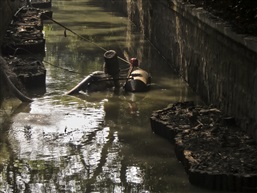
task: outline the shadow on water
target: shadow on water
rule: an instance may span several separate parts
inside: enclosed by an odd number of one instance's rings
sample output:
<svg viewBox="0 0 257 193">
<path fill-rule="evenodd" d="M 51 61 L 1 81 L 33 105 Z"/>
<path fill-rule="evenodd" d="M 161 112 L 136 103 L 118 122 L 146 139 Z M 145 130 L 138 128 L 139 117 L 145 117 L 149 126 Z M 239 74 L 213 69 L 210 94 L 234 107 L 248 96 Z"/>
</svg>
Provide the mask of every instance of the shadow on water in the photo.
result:
<svg viewBox="0 0 257 193">
<path fill-rule="evenodd" d="M 53 2 L 54 19 L 104 48 L 116 50 L 119 56 L 123 57 L 124 52 L 131 57 L 137 56 L 141 63 L 141 67 L 150 72 L 153 78 L 150 92 L 140 93 L 125 93 L 121 90 L 117 93 L 110 91 L 84 93 L 74 96 L 65 96 L 64 93 L 74 86 L 83 78 L 93 71 L 102 70 L 103 58 L 103 51 L 88 41 L 84 41 L 68 32 L 67 37 L 63 35 L 64 29 L 51 22 L 45 22 L 44 27 L 46 39 L 46 46 L 45 65 L 47 69 L 46 90 L 40 94 L 34 94 L 34 101 L 27 105 L 19 105 L 19 101 L 13 100 L 6 101 L 1 111 L 11 115 L 8 124 L 1 123 L 3 133 L 1 137 L 0 150 L 1 155 L 0 162 L 1 175 L 0 180 L 0 192 L 98 192 L 105 193 L 116 192 L 132 193 L 141 192 L 161 193 L 212 192 L 191 186 L 188 181 L 184 170 L 174 155 L 173 146 L 167 141 L 153 134 L 151 130 L 149 118 L 153 110 L 162 109 L 172 102 L 191 100 L 200 102 L 183 81 L 177 76 L 163 59 L 151 46 L 126 18 L 113 11 L 104 10 L 105 1 L 76 0 L 57 0 Z M 127 64 L 120 62 L 121 68 L 128 68 Z M 61 68 L 68 69 L 77 73 L 72 73 Z"/>
</svg>

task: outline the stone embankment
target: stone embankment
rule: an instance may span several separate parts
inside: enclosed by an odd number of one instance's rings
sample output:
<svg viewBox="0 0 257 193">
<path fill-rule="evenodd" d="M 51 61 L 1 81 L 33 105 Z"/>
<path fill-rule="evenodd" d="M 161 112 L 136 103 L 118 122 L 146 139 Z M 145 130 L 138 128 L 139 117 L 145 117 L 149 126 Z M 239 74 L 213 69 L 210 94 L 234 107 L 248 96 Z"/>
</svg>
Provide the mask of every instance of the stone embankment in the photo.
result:
<svg viewBox="0 0 257 193">
<path fill-rule="evenodd" d="M 25 102 L 31 101 L 19 90 L 21 90 L 26 93 L 25 88 L 21 88 L 21 84 L 17 85 L 19 81 L 28 89 L 34 88 L 45 87 L 45 83 L 46 71 L 44 66 L 42 62 L 42 58 L 33 58 L 31 54 L 44 54 L 45 50 L 45 41 L 43 33 L 43 21 L 52 17 L 52 10 L 44 10 L 32 7 L 22 6 L 13 14 L 12 19 L 6 30 L 1 42 L 1 52 L 2 56 L 1 61 L 1 73 L 5 76 L 1 76 L 3 77 L 2 83 L 11 86 L 10 90 L 12 90 L 16 97 Z M 2 84 L 1 89 L 2 90 L 6 89 Z M 12 81 L 16 82 L 14 85 Z M 13 76 L 15 74 L 17 78 Z M 1 96 L 2 99 L 5 96 Z"/>
</svg>

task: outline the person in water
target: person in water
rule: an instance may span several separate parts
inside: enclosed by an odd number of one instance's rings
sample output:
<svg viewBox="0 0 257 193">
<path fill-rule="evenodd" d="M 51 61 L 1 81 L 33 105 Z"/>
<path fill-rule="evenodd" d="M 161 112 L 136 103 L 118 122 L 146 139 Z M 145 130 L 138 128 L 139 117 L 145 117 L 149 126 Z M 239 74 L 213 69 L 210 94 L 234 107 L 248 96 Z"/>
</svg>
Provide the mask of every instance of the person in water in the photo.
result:
<svg viewBox="0 0 257 193">
<path fill-rule="evenodd" d="M 117 54 L 114 50 L 110 50 L 105 52 L 104 57 L 103 71 L 96 71 L 87 76 L 86 78 L 79 83 L 73 88 L 65 94 L 70 95 L 75 94 L 82 90 L 83 91 L 87 90 L 88 91 L 98 91 L 105 90 L 109 88 L 113 88 L 118 89 L 120 88 L 119 79 L 119 72 L 120 72 Z"/>
<path fill-rule="evenodd" d="M 140 68 L 139 67 L 139 63 L 137 58 L 131 58 L 130 61 L 130 68 L 127 79 L 123 87 L 126 91 L 135 92 L 143 92 L 148 90 L 150 86 L 151 82 L 151 76 L 144 70 Z"/>
<path fill-rule="evenodd" d="M 115 87 L 113 88 L 116 90 L 120 89 L 120 84 L 119 80 L 121 79 L 120 75 L 120 71 L 118 59 L 116 52 L 114 50 L 110 50 L 105 52 L 104 56 L 104 60 L 103 71 L 95 71 L 89 75 L 72 89 L 65 94 L 69 95 L 78 93 L 80 90 L 84 90 L 97 91 L 104 90 Z M 135 57 L 130 60 L 130 68 L 127 77 L 125 77 L 126 81 L 123 87 L 125 91 L 134 92 L 140 92 L 148 90 L 150 83 L 150 78 L 149 74 L 145 71 L 139 68 L 138 61 Z"/>
</svg>

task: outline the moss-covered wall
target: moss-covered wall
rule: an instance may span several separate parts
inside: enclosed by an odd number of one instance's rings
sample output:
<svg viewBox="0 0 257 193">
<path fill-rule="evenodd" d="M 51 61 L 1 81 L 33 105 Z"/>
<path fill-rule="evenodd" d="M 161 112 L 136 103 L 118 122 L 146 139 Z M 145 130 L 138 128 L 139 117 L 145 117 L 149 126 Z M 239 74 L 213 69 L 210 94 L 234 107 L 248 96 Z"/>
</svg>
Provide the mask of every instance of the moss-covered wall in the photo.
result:
<svg viewBox="0 0 257 193">
<path fill-rule="evenodd" d="M 194 90 L 208 103 L 217 104 L 226 114 L 236 117 L 243 129 L 247 130 L 251 135 L 257 138 L 257 46 L 257 38 L 236 34 L 228 27 L 223 22 L 211 19 L 211 15 L 207 12 L 190 4 L 186 4 L 181 0 L 123 0 L 124 4 L 127 8 L 128 17 L 133 21 L 150 40 L 153 44 L 167 60 L 172 67 L 175 68 Z M 120 0 L 111 0 L 114 1 L 121 2 Z"/>
</svg>

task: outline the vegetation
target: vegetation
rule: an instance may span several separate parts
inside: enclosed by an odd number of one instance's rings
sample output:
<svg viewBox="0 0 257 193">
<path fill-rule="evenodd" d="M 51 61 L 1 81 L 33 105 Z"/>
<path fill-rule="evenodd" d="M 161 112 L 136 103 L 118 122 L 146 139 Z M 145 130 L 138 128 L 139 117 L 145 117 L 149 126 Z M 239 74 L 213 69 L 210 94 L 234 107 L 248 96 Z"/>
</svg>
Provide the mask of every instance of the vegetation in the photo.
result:
<svg viewBox="0 0 257 193">
<path fill-rule="evenodd" d="M 229 25 L 231 25 L 232 29 L 238 33 L 243 34 L 247 34 L 257 36 L 257 1 L 253 0 L 224 0 L 226 1 L 220 0 L 185 0 L 183 1 L 188 2 L 194 4 L 198 7 L 202 7 L 210 12 L 215 16 L 220 19 L 224 20 L 226 23 L 227 21 Z"/>
</svg>

